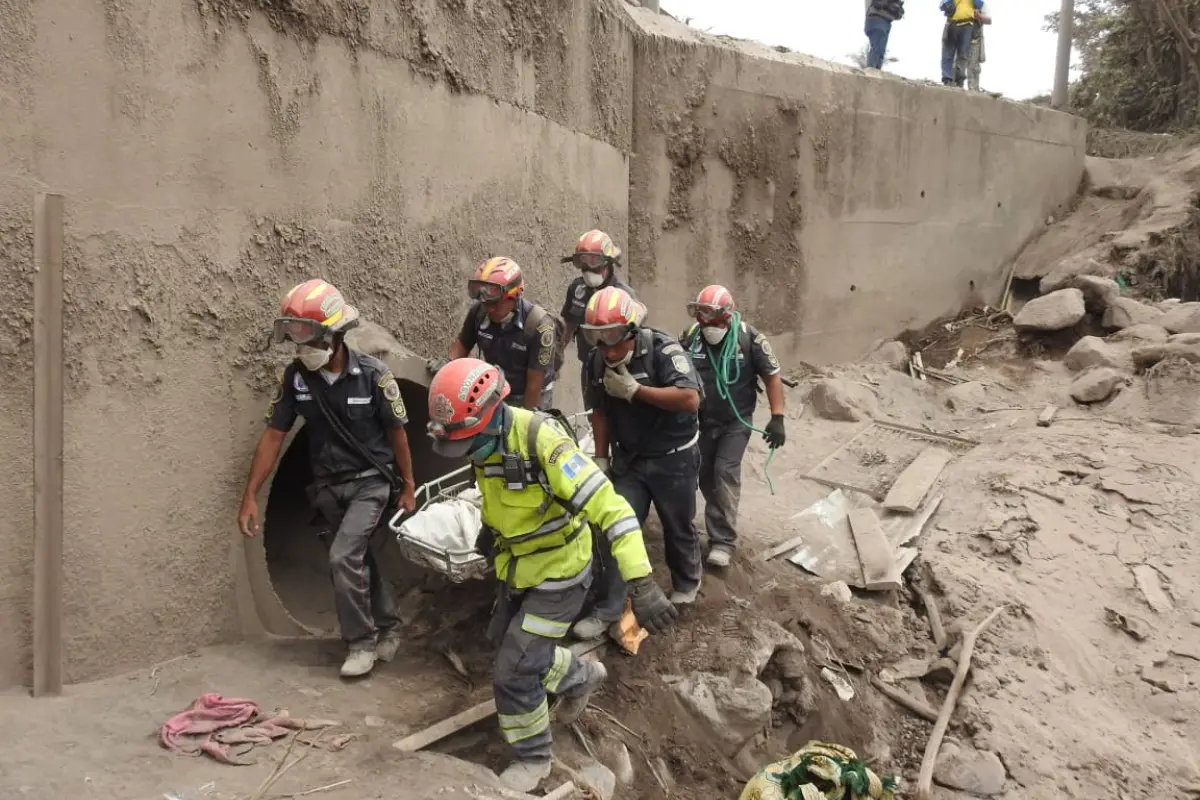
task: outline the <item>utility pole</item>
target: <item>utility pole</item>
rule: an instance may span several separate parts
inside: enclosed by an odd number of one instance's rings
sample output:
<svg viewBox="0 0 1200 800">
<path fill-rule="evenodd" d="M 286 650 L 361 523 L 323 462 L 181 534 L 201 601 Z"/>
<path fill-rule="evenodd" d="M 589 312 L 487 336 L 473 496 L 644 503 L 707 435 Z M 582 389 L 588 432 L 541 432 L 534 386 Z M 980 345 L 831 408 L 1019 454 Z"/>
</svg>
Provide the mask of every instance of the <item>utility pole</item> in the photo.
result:
<svg viewBox="0 0 1200 800">
<path fill-rule="evenodd" d="M 1068 77 L 1072 44 L 1074 0 L 1062 0 L 1058 25 L 1058 41 L 1056 67 L 1051 102 L 1052 107 L 1059 109 L 1067 107 Z"/>
</svg>

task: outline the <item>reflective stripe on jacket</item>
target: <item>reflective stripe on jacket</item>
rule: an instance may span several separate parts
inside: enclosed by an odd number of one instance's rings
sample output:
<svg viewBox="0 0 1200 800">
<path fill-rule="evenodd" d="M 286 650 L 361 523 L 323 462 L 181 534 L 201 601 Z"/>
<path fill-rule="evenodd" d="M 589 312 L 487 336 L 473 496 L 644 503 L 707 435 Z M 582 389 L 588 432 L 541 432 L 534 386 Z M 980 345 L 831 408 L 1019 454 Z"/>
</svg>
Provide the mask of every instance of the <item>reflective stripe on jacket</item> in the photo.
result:
<svg viewBox="0 0 1200 800">
<path fill-rule="evenodd" d="M 651 574 L 651 568 L 638 521 L 629 503 L 617 494 L 608 478 L 556 423 L 547 418 L 540 427 L 535 454 L 528 437 L 533 411 L 510 407 L 511 422 L 505 437 L 507 453 L 520 458 L 524 488 L 508 488 L 500 449 L 474 469 L 482 498 L 482 521 L 496 531 L 496 575 L 515 589 L 539 588 L 548 589 L 566 588 L 581 582 L 588 576 L 592 557 L 592 527 L 604 535 L 625 581 Z M 544 485 L 554 494 L 548 497 Z"/>
</svg>

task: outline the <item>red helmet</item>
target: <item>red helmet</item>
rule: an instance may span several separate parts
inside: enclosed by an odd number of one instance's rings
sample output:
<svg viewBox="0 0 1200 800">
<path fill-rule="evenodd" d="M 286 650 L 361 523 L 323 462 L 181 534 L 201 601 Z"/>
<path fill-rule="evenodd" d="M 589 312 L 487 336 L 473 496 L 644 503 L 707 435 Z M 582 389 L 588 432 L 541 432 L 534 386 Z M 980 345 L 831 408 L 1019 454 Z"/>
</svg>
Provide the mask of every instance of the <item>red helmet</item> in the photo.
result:
<svg viewBox="0 0 1200 800">
<path fill-rule="evenodd" d="M 430 383 L 428 395 L 429 421 L 427 425 L 428 434 L 433 438 L 433 449 L 440 455 L 452 458 L 463 458 L 469 450 L 472 438 L 487 428 L 502 400 L 510 394 L 510 387 L 500 369 L 479 359 L 461 358 L 449 362 L 438 371 Z"/>
<path fill-rule="evenodd" d="M 580 327 L 587 342 L 592 345 L 613 346 L 632 337 L 640 326 L 646 315 L 646 307 L 631 297 L 625 290 L 615 287 L 606 287 L 592 295 L 586 308 L 584 321 Z"/>
<path fill-rule="evenodd" d="M 338 288 L 320 279 L 311 279 L 293 288 L 282 300 L 279 317 L 274 321 L 272 341 L 279 343 L 290 340 L 298 344 L 306 344 L 322 339 L 331 334 L 347 332 L 358 324 L 359 314 L 356 308 L 347 304 Z"/>
<path fill-rule="evenodd" d="M 614 244 L 608 234 L 598 229 L 594 229 L 581 235 L 577 242 L 574 254 L 563 259 L 563 263 L 570 262 L 580 269 L 586 271 L 596 271 L 601 270 L 613 264 L 619 259 L 621 252 Z"/>
<path fill-rule="evenodd" d="M 506 257 L 493 257 L 477 267 L 473 278 L 468 281 L 468 293 L 471 298 L 487 304 L 499 302 L 504 299 L 522 296 L 524 286 L 521 269 L 515 261 Z"/>
<path fill-rule="evenodd" d="M 735 304 L 731 294 L 724 286 L 714 284 L 705 287 L 699 294 L 696 300 L 687 304 L 687 314 L 703 324 L 710 324 L 728 321 L 735 309 Z"/>
</svg>

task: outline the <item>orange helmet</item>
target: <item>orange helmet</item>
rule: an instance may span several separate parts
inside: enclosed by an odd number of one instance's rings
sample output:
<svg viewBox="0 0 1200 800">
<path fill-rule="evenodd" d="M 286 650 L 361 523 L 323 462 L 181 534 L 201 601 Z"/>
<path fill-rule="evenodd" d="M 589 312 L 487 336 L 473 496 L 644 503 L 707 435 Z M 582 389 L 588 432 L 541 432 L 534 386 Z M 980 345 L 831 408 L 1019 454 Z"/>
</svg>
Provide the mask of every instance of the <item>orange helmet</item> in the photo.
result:
<svg viewBox="0 0 1200 800">
<path fill-rule="evenodd" d="M 735 304 L 731 294 L 724 286 L 714 284 L 705 287 L 699 294 L 696 300 L 687 304 L 687 313 L 703 324 L 710 324 L 724 322 L 730 318 L 735 309 Z"/>
<path fill-rule="evenodd" d="M 344 333 L 358 324 L 359 316 L 357 309 L 346 303 L 342 294 L 337 288 L 321 279 L 311 279 L 291 289 L 282 301 L 279 315 L 274 322 L 272 341 L 279 343 L 289 340 L 302 345 L 325 338 L 331 334 Z"/>
<path fill-rule="evenodd" d="M 521 296 L 524 287 L 521 269 L 515 261 L 506 257 L 493 257 L 481 264 L 476 270 L 473 278 L 468 281 L 468 293 L 471 298 L 487 304 L 495 303 L 508 298 L 515 298 Z"/>
<path fill-rule="evenodd" d="M 428 397 L 429 420 L 426 431 L 433 439 L 433 449 L 440 455 L 452 458 L 463 458 L 470 449 L 472 439 L 488 427 L 500 403 L 510 392 L 509 385 L 500 369 L 479 359 L 461 358 L 449 362 L 438 371 L 430 383 Z"/>
<path fill-rule="evenodd" d="M 598 229 L 594 229 L 581 235 L 577 242 L 574 254 L 561 259 L 563 263 L 571 262 L 580 269 L 586 271 L 596 271 L 601 270 L 613 264 L 619 259 L 621 252 L 614 244 L 608 234 Z"/>
<path fill-rule="evenodd" d="M 587 342 L 592 345 L 613 346 L 632 337 L 640 326 L 646 315 L 646 307 L 641 303 L 633 299 L 625 290 L 615 287 L 605 287 L 591 296 L 585 311 L 585 319 L 580 327 Z"/>
</svg>

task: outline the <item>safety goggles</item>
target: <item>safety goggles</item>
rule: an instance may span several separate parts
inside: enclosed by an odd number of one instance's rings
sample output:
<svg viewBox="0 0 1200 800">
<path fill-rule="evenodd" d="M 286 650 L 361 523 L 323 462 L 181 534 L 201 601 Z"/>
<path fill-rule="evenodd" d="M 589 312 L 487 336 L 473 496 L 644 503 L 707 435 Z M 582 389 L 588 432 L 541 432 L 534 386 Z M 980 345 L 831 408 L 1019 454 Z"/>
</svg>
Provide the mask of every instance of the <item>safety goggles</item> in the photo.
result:
<svg viewBox="0 0 1200 800">
<path fill-rule="evenodd" d="M 512 285 L 507 286 L 483 280 L 468 280 L 468 294 L 471 299 L 487 304 L 499 303 L 514 286 Z"/>
<path fill-rule="evenodd" d="M 598 327 L 580 326 L 585 340 L 589 345 L 599 347 L 613 347 L 633 337 L 636 331 L 636 326 L 626 323 Z"/>
<path fill-rule="evenodd" d="M 693 301 L 687 304 L 687 311 L 688 315 L 703 323 L 709 323 L 723 321 L 731 315 L 726 307 L 708 303 L 701 303 Z"/>
<path fill-rule="evenodd" d="M 274 321 L 272 336 L 272 342 L 278 344 L 289 340 L 300 345 L 310 344 L 324 338 L 328 330 L 325 326 L 313 320 L 300 318 L 282 317 Z"/>
<path fill-rule="evenodd" d="M 572 263 L 574 266 L 583 271 L 596 272 L 604 270 L 613 263 L 613 259 L 601 253 L 594 253 L 584 252 L 582 253 L 576 253 L 562 259 L 563 263 Z"/>
</svg>

